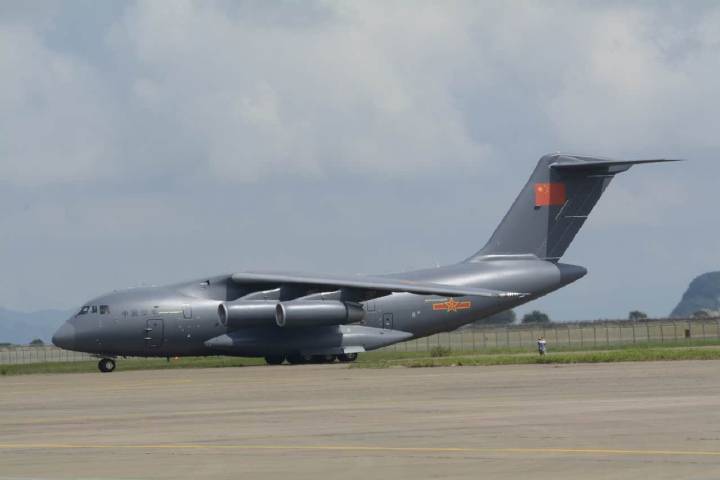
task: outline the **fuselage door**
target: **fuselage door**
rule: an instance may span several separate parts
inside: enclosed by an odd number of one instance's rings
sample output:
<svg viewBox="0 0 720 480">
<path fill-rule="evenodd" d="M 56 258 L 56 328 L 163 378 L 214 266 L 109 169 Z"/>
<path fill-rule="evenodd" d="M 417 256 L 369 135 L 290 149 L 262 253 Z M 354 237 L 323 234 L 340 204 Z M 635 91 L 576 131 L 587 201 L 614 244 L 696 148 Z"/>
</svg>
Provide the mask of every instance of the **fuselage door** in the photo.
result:
<svg viewBox="0 0 720 480">
<path fill-rule="evenodd" d="M 145 330 L 146 335 L 144 339 L 146 344 L 146 347 L 151 348 L 158 348 L 162 346 L 164 339 L 164 323 L 163 319 L 147 319 L 147 326 Z"/>
<path fill-rule="evenodd" d="M 393 313 L 383 313 L 382 322 L 382 323 L 381 327 L 385 329 L 393 329 Z"/>
<path fill-rule="evenodd" d="M 192 306 L 188 304 L 184 304 L 182 307 L 183 314 L 183 318 L 186 319 L 192 319 Z"/>
</svg>

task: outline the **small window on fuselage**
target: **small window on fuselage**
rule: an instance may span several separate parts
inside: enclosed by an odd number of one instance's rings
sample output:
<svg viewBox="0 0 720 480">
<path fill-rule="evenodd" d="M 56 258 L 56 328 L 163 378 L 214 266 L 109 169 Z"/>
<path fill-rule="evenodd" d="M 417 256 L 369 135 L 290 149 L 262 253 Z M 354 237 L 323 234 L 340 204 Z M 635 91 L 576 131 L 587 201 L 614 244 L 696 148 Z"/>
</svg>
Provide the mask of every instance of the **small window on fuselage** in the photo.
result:
<svg viewBox="0 0 720 480">
<path fill-rule="evenodd" d="M 87 314 L 90 308 L 89 306 L 83 306 L 80 311 L 79 311 L 77 315 L 82 315 Z"/>
<path fill-rule="evenodd" d="M 94 306 L 91 306 L 91 313 L 97 313 L 98 309 L 96 305 L 92 305 Z"/>
<path fill-rule="evenodd" d="M 109 306 L 107 305 L 100 305 L 99 313 L 102 314 L 109 314 L 110 312 Z"/>
</svg>

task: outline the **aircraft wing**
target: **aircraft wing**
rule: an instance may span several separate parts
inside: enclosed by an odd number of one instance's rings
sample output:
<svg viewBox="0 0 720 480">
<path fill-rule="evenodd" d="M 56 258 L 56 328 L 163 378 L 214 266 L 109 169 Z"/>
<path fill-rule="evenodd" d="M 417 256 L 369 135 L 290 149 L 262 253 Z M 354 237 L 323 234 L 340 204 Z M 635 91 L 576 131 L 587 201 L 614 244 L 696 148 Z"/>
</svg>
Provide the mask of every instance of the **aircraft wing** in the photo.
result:
<svg viewBox="0 0 720 480">
<path fill-rule="evenodd" d="M 342 290 L 351 292 L 365 299 L 374 298 L 387 295 L 394 292 L 404 292 L 425 295 L 435 295 L 447 297 L 470 296 L 476 296 L 497 298 L 524 297 L 524 293 L 511 292 L 480 288 L 411 281 L 386 277 L 356 276 L 343 276 L 279 273 L 242 272 L 233 274 L 231 278 L 237 284 L 259 287 L 270 289 L 285 287 L 294 287 L 303 291 L 307 294 L 317 292 Z"/>
</svg>

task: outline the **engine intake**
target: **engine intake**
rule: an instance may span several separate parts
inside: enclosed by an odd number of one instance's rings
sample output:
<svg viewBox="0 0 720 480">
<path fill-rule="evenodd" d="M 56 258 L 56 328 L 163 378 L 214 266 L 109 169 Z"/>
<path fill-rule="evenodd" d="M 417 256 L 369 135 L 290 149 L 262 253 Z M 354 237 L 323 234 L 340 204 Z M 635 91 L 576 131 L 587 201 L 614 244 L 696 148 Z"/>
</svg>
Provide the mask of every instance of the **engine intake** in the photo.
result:
<svg viewBox="0 0 720 480">
<path fill-rule="evenodd" d="M 365 316 L 365 312 L 360 304 L 351 302 L 331 301 L 309 301 L 298 300 L 286 302 L 277 303 L 275 307 L 275 323 L 282 328 L 336 325 L 360 322 Z"/>
</svg>

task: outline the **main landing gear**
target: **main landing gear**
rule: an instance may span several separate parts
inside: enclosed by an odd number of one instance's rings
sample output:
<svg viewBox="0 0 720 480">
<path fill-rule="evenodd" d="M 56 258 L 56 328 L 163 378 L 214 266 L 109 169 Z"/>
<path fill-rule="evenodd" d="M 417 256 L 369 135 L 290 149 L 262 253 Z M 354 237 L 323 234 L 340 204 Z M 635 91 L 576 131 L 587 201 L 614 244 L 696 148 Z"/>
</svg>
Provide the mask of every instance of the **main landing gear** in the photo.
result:
<svg viewBox="0 0 720 480">
<path fill-rule="evenodd" d="M 358 358 L 358 353 L 349 353 L 351 354 L 329 355 L 311 355 L 291 354 L 286 356 L 284 355 L 270 355 L 265 357 L 265 360 L 268 365 L 281 365 L 286 361 L 290 364 L 307 364 L 311 363 L 316 364 L 324 364 L 333 363 L 336 359 L 342 363 L 354 362 Z"/>
<path fill-rule="evenodd" d="M 356 353 L 349 353 L 347 354 L 341 354 L 337 356 L 338 361 L 342 363 L 347 363 L 356 361 L 358 354 Z"/>
<path fill-rule="evenodd" d="M 102 358 L 98 363 L 98 367 L 101 372 L 106 373 L 113 372 L 116 367 L 116 363 L 113 359 L 107 358 Z"/>
<path fill-rule="evenodd" d="M 281 365 L 284 361 L 286 356 L 282 355 L 270 355 L 265 357 L 265 360 L 268 365 Z"/>
</svg>

